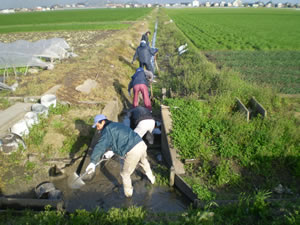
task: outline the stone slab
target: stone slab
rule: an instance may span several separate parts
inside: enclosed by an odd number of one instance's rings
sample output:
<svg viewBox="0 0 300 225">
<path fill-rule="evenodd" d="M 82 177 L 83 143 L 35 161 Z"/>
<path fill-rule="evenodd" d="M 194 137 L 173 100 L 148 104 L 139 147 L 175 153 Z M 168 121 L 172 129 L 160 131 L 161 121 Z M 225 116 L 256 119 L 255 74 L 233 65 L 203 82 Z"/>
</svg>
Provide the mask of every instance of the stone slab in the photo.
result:
<svg viewBox="0 0 300 225">
<path fill-rule="evenodd" d="M 118 99 L 115 99 L 107 103 L 101 113 L 105 115 L 109 120 L 116 122 L 118 122 L 118 117 L 120 113 L 123 109 L 123 108 L 119 102 Z"/>
<path fill-rule="evenodd" d="M 98 83 L 95 80 L 87 79 L 83 84 L 76 87 L 75 89 L 80 92 L 84 94 L 89 94 L 92 90 L 92 89 L 96 87 Z"/>
<path fill-rule="evenodd" d="M 56 85 L 54 86 L 44 93 L 43 95 L 50 94 L 56 95 L 56 93 L 59 89 L 61 86 L 62 85 Z"/>
<path fill-rule="evenodd" d="M 32 103 L 17 103 L 12 106 L 0 112 L 0 137 L 1 137 L 8 133 L 11 126 L 12 126 L 18 121 L 23 118 L 25 114 L 31 110 Z"/>
</svg>

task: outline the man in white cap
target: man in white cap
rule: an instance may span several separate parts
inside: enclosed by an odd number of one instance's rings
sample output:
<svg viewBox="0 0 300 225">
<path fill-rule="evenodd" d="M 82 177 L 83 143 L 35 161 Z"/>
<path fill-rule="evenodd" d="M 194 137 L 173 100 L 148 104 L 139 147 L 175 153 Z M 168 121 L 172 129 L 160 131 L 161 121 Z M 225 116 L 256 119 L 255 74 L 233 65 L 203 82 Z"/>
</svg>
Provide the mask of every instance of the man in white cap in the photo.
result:
<svg viewBox="0 0 300 225">
<path fill-rule="evenodd" d="M 131 129 L 123 124 L 114 122 L 107 120 L 106 115 L 100 114 L 95 116 L 94 121 L 93 127 L 97 129 L 101 134 L 97 143 L 94 147 L 91 157 L 91 163 L 87 166 L 86 171 L 90 174 L 95 172 L 96 163 L 98 162 L 107 149 L 111 149 L 114 153 L 120 156 L 125 156 L 124 163 L 121 173 L 122 180 L 124 189 L 124 193 L 126 197 L 131 197 L 133 193 L 133 189 L 131 179 L 131 175 L 135 169 L 138 164 L 142 167 L 146 175 L 152 184 L 156 183 L 155 182 L 155 178 L 151 170 L 150 165 L 147 159 L 147 152 L 146 154 L 147 147 L 141 137 Z"/>
<path fill-rule="evenodd" d="M 146 67 L 146 69 L 150 71 L 154 74 L 154 70 L 151 63 L 151 57 L 155 55 L 157 51 L 158 50 L 154 49 L 151 48 L 147 45 L 145 40 L 142 40 L 140 43 L 140 44 L 136 50 L 135 55 L 134 53 L 133 59 L 131 63 L 133 64 L 136 59 L 138 58 L 139 63 L 139 67 L 143 68 Z"/>
</svg>

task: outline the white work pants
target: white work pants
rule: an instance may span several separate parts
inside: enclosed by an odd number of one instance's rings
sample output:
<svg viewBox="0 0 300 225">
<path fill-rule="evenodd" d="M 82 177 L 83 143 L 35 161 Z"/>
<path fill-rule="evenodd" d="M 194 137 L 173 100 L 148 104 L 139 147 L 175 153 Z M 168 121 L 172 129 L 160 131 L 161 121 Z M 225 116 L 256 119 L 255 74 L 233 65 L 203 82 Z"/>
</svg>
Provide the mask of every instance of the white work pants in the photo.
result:
<svg viewBox="0 0 300 225">
<path fill-rule="evenodd" d="M 149 180 L 153 180 L 154 177 L 151 170 L 150 165 L 147 159 L 147 155 L 146 150 L 147 150 L 147 146 L 144 142 L 143 140 L 136 145 L 125 155 L 124 164 L 121 173 L 122 180 L 125 193 L 129 191 L 132 193 L 132 189 L 131 175 L 134 171 L 139 162 L 139 164 L 143 169 L 146 175 L 149 179 Z"/>
<path fill-rule="evenodd" d="M 155 120 L 151 119 L 146 119 L 141 121 L 140 121 L 137 126 L 134 130 L 137 134 L 138 133 L 141 138 L 147 133 L 148 130 L 151 134 L 154 129 L 155 125 Z"/>
</svg>

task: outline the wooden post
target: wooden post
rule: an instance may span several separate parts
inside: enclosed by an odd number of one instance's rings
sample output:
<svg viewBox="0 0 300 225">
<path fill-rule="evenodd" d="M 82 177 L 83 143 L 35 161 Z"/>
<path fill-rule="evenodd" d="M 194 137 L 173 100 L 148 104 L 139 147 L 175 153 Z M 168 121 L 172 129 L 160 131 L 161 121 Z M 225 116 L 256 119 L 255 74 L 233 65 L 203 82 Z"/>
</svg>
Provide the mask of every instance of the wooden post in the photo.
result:
<svg viewBox="0 0 300 225">
<path fill-rule="evenodd" d="M 171 166 L 170 171 L 170 183 L 169 184 L 171 187 L 174 186 L 175 180 L 175 170 L 174 166 Z"/>
</svg>

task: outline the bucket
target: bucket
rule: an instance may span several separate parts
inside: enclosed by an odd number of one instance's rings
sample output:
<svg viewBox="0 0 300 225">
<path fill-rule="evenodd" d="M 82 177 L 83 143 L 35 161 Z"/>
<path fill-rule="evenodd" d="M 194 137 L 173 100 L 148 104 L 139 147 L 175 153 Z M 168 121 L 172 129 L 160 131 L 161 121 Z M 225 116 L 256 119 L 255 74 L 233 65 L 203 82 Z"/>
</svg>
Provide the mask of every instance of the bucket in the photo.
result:
<svg viewBox="0 0 300 225">
<path fill-rule="evenodd" d="M 42 199 L 48 199 L 48 196 L 49 192 L 55 191 L 56 190 L 54 184 L 50 182 L 46 181 L 47 182 L 44 182 L 36 186 L 35 191 L 37 198 Z"/>
<path fill-rule="evenodd" d="M 51 200 L 58 200 L 62 199 L 62 193 L 61 191 L 56 189 L 57 190 L 53 190 L 48 193 L 48 199 Z"/>
<path fill-rule="evenodd" d="M 56 105 L 56 96 L 51 94 L 47 94 L 41 97 L 41 104 L 47 107 L 48 108 L 52 105 L 55 109 Z"/>
<path fill-rule="evenodd" d="M 29 128 L 31 128 L 33 125 L 38 123 L 38 116 L 36 112 L 29 112 L 25 114 L 24 119 L 25 120 L 28 127 Z"/>
<path fill-rule="evenodd" d="M 25 144 L 23 140 L 20 136 L 10 133 L 12 134 L 9 134 L 0 139 L 0 151 L 4 154 L 8 155 L 18 150 L 19 145 L 21 145 L 25 148 L 24 149 L 26 148 Z"/>
<path fill-rule="evenodd" d="M 48 115 L 48 108 L 45 106 L 41 104 L 37 103 L 35 104 L 33 104 L 31 108 L 32 111 L 40 115 L 42 114 L 46 116 Z"/>
<path fill-rule="evenodd" d="M 25 120 L 23 119 L 19 121 L 11 127 L 11 133 L 17 134 L 17 135 L 21 136 L 21 137 L 29 134 L 29 129 Z"/>
</svg>

